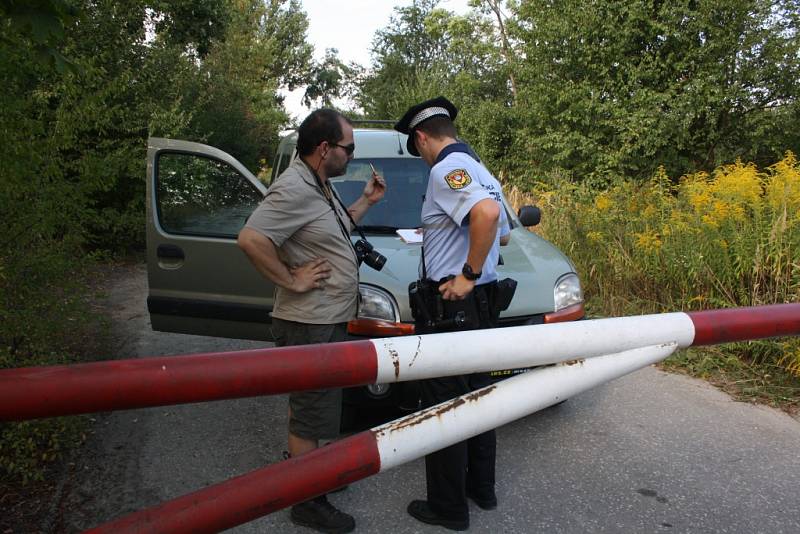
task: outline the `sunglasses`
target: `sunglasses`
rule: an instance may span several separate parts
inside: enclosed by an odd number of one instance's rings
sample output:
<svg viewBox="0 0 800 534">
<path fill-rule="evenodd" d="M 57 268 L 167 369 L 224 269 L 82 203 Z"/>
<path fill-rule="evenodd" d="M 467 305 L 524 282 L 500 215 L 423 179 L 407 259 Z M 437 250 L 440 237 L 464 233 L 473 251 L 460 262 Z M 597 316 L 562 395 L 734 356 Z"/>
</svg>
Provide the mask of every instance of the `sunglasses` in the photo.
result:
<svg viewBox="0 0 800 534">
<path fill-rule="evenodd" d="M 348 145 L 343 145 L 336 143 L 330 143 L 331 145 L 344 149 L 346 153 L 348 156 L 353 154 L 355 149 L 355 145 L 356 144 L 352 143 Z"/>
</svg>

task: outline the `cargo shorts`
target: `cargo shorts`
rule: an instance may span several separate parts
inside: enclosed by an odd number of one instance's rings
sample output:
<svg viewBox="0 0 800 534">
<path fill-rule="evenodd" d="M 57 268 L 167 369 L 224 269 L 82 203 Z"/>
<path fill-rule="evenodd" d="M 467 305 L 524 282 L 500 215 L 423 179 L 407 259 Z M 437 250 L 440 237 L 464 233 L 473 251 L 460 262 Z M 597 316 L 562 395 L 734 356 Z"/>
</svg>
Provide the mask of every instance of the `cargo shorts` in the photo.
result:
<svg viewBox="0 0 800 534">
<path fill-rule="evenodd" d="M 289 404 L 291 412 L 289 423 L 289 432 L 294 435 L 309 440 L 330 439 L 338 437 L 340 429 L 342 390 L 338 389 L 300 391 L 289 393 Z M 309 324 L 273 318 L 271 329 L 277 347 L 337 342 L 345 341 L 347 337 L 347 322 L 328 325 Z"/>
</svg>

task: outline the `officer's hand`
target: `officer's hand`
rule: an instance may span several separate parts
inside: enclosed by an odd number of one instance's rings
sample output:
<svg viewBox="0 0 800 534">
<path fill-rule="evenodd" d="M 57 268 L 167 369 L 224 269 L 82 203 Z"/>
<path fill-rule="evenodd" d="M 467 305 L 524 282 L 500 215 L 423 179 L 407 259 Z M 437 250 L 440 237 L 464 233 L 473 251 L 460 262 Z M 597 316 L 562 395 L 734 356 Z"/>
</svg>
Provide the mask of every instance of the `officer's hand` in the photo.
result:
<svg viewBox="0 0 800 534">
<path fill-rule="evenodd" d="M 331 269 L 327 259 L 323 258 L 317 258 L 299 266 L 290 268 L 293 279 L 292 283 L 288 289 L 300 293 L 306 292 L 316 288 L 323 288 L 325 279 L 329 278 Z"/>
<path fill-rule="evenodd" d="M 460 274 L 444 283 L 439 286 L 439 291 L 444 300 L 464 300 L 470 292 L 474 289 L 475 281 L 471 281 L 467 279 L 461 274 Z"/>
<path fill-rule="evenodd" d="M 384 178 L 379 175 L 375 172 L 373 172 L 371 177 L 365 186 L 362 194 L 370 205 L 372 205 L 380 201 L 384 196 L 386 189 L 386 184 Z"/>
</svg>

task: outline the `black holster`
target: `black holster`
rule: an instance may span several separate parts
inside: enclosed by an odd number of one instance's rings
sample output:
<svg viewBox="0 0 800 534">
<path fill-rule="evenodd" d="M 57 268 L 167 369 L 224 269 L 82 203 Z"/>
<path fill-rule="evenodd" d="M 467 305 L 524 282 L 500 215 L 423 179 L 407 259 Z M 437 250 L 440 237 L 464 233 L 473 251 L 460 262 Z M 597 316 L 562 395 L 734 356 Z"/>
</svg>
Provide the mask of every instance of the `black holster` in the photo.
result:
<svg viewBox="0 0 800 534">
<path fill-rule="evenodd" d="M 421 334 L 439 332 L 469 330 L 481 328 L 492 328 L 496 326 L 500 312 L 508 308 L 516 287 L 516 281 L 508 278 L 496 283 L 483 284 L 476 287 L 465 299 L 456 301 L 444 300 L 438 290 L 439 286 L 450 278 L 446 278 L 437 282 L 432 280 L 418 280 L 409 284 L 409 302 L 415 322 L 415 332 Z"/>
<path fill-rule="evenodd" d="M 515 293 L 517 285 L 517 281 L 510 278 L 506 278 L 497 282 L 496 293 L 494 307 L 497 311 L 498 315 L 501 311 L 505 311 L 509 307 Z"/>
</svg>

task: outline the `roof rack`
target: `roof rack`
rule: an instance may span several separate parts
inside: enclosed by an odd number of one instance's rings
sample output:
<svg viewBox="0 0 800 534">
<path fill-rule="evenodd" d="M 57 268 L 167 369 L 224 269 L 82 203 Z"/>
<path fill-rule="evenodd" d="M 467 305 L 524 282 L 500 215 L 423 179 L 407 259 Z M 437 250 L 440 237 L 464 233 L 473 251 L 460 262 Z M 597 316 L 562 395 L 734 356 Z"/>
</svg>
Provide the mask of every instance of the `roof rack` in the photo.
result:
<svg viewBox="0 0 800 534">
<path fill-rule="evenodd" d="M 354 119 L 350 121 L 355 125 L 360 124 L 380 124 L 393 125 L 396 121 L 391 120 L 369 119 Z"/>
</svg>

